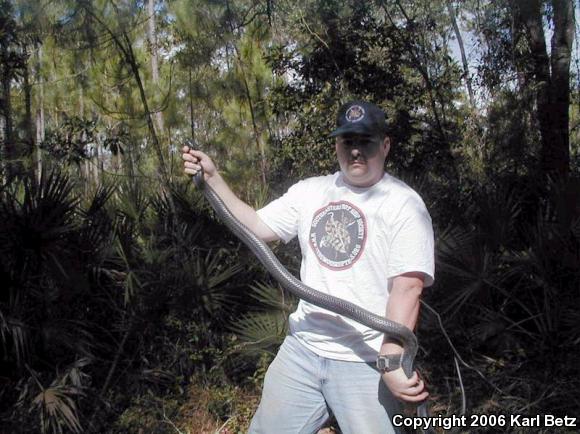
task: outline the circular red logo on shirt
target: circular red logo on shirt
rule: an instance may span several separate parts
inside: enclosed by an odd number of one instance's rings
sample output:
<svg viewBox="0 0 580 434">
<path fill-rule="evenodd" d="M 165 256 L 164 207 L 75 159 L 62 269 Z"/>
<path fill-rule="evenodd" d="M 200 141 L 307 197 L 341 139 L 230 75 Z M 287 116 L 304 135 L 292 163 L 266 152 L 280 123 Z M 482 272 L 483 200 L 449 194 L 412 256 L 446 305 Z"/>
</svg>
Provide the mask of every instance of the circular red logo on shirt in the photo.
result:
<svg viewBox="0 0 580 434">
<path fill-rule="evenodd" d="M 354 205 L 345 201 L 332 202 L 314 213 L 311 225 L 309 242 L 312 248 L 321 264 L 332 269 L 343 269 L 348 268 L 356 262 L 362 253 L 365 244 L 367 231 L 366 220 L 362 212 Z"/>
</svg>

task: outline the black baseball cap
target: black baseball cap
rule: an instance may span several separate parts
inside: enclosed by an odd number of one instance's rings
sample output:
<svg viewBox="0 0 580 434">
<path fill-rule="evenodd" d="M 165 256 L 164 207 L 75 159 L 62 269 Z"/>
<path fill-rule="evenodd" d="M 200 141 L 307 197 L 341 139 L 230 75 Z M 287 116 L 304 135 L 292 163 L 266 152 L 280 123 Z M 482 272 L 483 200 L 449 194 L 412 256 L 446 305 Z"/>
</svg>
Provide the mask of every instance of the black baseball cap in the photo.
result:
<svg viewBox="0 0 580 434">
<path fill-rule="evenodd" d="M 350 101 L 340 107 L 337 117 L 337 128 L 329 135 L 332 137 L 348 134 L 356 134 L 372 136 L 381 135 L 386 135 L 387 131 L 386 116 L 384 112 L 377 106 L 371 103 L 360 101 Z"/>
</svg>

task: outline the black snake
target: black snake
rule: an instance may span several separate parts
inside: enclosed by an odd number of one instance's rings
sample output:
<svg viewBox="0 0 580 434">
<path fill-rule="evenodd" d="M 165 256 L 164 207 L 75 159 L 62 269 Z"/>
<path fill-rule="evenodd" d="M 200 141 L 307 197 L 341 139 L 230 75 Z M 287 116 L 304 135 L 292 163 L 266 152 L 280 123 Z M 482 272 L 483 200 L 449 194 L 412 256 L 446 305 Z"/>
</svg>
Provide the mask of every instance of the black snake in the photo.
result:
<svg viewBox="0 0 580 434">
<path fill-rule="evenodd" d="M 199 170 L 193 178 L 196 187 L 201 190 L 213 209 L 226 225 L 255 255 L 280 285 L 298 297 L 317 306 L 352 319 L 370 328 L 383 333 L 403 344 L 403 353 L 401 357 L 401 366 L 407 377 L 411 377 L 413 370 L 413 364 L 418 348 L 418 344 L 415 334 L 405 326 L 368 311 L 348 301 L 318 291 L 306 285 L 286 270 L 265 242 L 258 237 L 234 216 L 219 196 L 203 179 L 203 171 Z M 417 410 L 420 416 L 425 416 L 427 412 L 425 403 L 421 403 Z"/>
</svg>

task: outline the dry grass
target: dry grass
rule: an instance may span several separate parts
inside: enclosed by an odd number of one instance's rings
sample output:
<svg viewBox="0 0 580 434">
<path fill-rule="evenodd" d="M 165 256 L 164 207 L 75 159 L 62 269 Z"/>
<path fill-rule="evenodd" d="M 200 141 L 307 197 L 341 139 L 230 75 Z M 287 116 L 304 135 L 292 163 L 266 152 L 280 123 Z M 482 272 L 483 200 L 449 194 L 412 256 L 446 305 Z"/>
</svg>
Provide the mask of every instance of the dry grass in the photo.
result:
<svg viewBox="0 0 580 434">
<path fill-rule="evenodd" d="M 180 434 L 234 434 L 247 432 L 251 418 L 259 403 L 259 392 L 247 390 L 236 387 L 228 387 L 222 388 L 214 386 L 208 386 L 195 382 L 190 385 L 188 393 L 189 397 L 187 401 L 179 410 L 174 427 Z"/>
<path fill-rule="evenodd" d="M 186 403 L 181 406 L 175 421 L 168 421 L 173 427 L 176 433 L 181 434 L 241 434 L 247 432 L 252 417 L 259 403 L 260 394 L 259 390 L 248 390 L 234 387 L 222 389 L 212 386 L 208 387 L 194 382 L 189 389 L 189 397 Z M 316 434 L 337 434 L 336 430 L 332 427 L 325 427 Z M 227 408 L 231 410 L 227 415 L 218 416 L 215 411 L 216 407 Z"/>
</svg>

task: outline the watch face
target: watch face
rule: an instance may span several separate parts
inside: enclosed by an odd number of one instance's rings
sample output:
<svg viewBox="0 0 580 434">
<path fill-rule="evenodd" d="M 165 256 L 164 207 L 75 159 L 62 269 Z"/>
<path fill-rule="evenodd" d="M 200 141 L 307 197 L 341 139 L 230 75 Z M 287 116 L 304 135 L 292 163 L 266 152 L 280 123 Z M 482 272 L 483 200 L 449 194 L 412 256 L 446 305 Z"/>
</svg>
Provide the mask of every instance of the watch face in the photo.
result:
<svg viewBox="0 0 580 434">
<path fill-rule="evenodd" d="M 382 371 L 386 371 L 388 368 L 388 359 L 381 357 L 377 359 L 377 368 Z"/>
<path fill-rule="evenodd" d="M 376 363 L 377 369 L 383 372 L 388 372 L 393 371 L 399 368 L 401 364 L 400 361 L 400 357 L 396 356 L 378 356 Z"/>
</svg>

